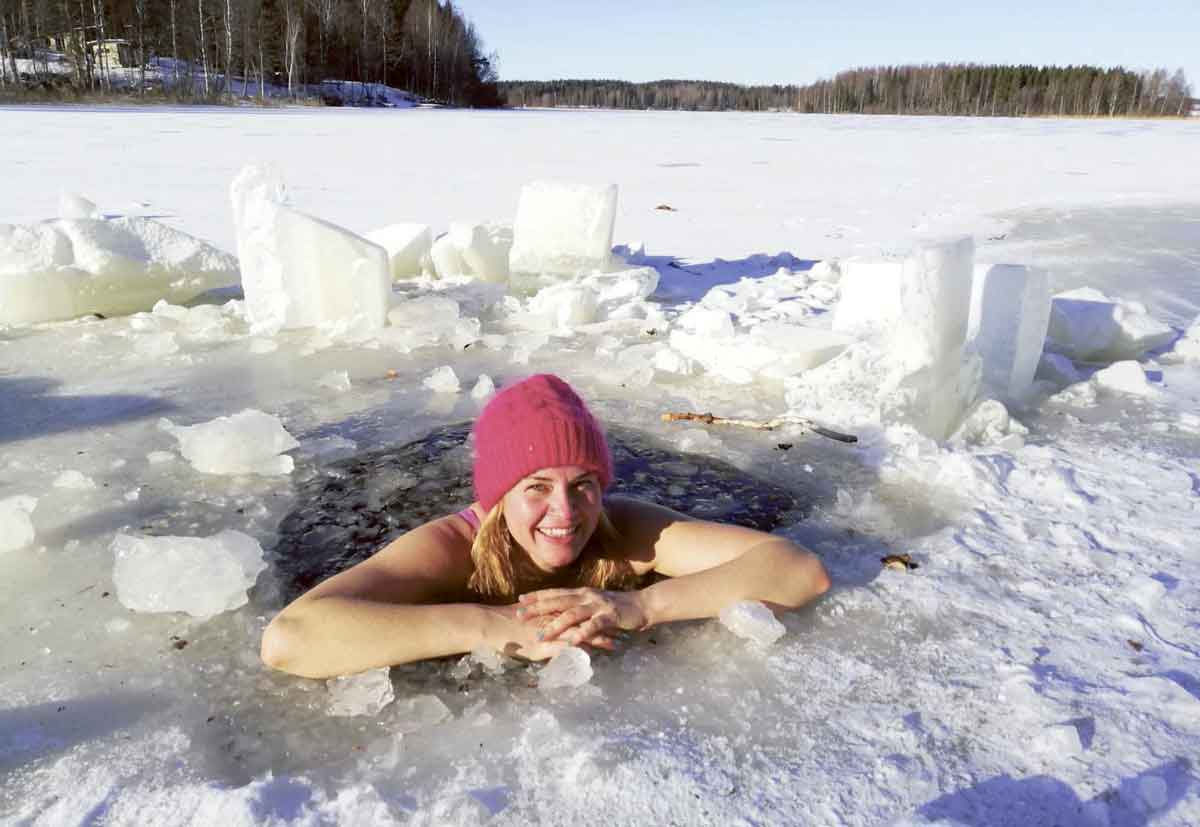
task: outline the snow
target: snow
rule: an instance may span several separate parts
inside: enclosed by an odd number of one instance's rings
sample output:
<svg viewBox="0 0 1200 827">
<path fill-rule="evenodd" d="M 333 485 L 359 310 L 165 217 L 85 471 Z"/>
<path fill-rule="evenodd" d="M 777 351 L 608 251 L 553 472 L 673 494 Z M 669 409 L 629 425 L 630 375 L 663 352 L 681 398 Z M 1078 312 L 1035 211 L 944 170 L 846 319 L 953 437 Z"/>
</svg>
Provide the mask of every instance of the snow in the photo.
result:
<svg viewBox="0 0 1200 827">
<path fill-rule="evenodd" d="M 10 107 L 0 157 L 9 198 L 0 220 L 30 228 L 57 214 L 63 190 L 83 191 L 109 223 L 137 216 L 231 251 L 237 246 L 228 187 L 247 161 L 269 157 L 287 173 L 292 208 L 358 234 L 403 219 L 432 229 L 512 223 L 522 186 L 532 180 L 596 181 L 620 186 L 613 236 L 629 269 L 550 279 L 526 289 L 469 278 L 406 278 L 391 289 L 388 327 L 259 328 L 235 290 L 192 300 L 154 295 L 127 315 L 0 327 L 0 626 L 6 630 L 0 686 L 0 820 L 28 823 L 512 823 L 550 818 L 570 823 L 1117 824 L 1195 825 L 1200 819 L 1194 760 L 1200 740 L 1196 633 L 1200 366 L 1194 357 L 1199 300 L 1196 122 L 902 118 L 714 114 Z M 332 718 L 326 684 L 272 673 L 257 661 L 261 630 L 285 600 L 277 538 L 317 466 L 403 443 L 479 413 L 474 393 L 539 370 L 559 371 L 580 388 L 602 419 L 729 463 L 797 493 L 801 506 L 777 530 L 821 555 L 835 586 L 816 606 L 779 617 L 788 632 L 766 650 L 748 646 L 713 620 L 658 627 L 591 658 L 592 677 L 578 689 L 539 691 L 540 667 L 516 662 L 455 677 L 456 661 L 395 667 L 388 676 L 396 699 L 374 717 Z M 913 388 L 912 371 L 865 333 L 821 365 L 789 364 L 791 341 L 829 333 L 858 261 L 899 264 L 937 239 L 971 235 L 976 269 L 1008 264 L 1043 270 L 1055 297 L 1103 304 L 1110 348 L 1084 359 L 1050 348 L 1025 399 L 1007 401 L 985 385 L 946 438 L 918 431 L 904 405 L 987 374 L 986 354 Z M 201 621 L 181 612 L 129 612 L 114 595 L 114 537 L 204 540 L 229 529 L 255 539 L 267 564 L 240 605 Z M 255 466 L 293 459 L 291 474 L 211 474 L 180 460 L 159 418 L 187 427 L 252 409 L 274 418 L 301 446 L 255 459 Z M 671 345 L 693 307 L 727 314 L 726 350 L 775 354 L 739 385 Z M 667 409 L 760 419 L 803 414 L 860 437 L 851 447 L 791 427 L 768 433 L 659 421 Z M 592 321 L 576 327 L 530 312 L 538 290 L 557 285 L 596 296 Z M 419 504 L 427 479 L 379 476 L 369 508 L 403 488 Z M 454 369 L 463 393 L 435 393 L 421 383 L 440 366 Z M 906 574 L 881 568 L 881 556 L 907 552 L 921 567 Z M 396 118 L 403 118 L 408 151 L 377 160 L 395 142 Z M 76 471 L 95 488 L 55 487 L 63 471 Z M 936 329 L 954 331 L 959 316 L 928 314 Z M 317 381 L 337 372 L 351 387 L 335 393 Z M 249 452 L 232 442 L 207 446 L 231 459 Z M 173 567 L 170 586 L 201 582 Z"/>
<path fill-rule="evenodd" d="M 241 532 L 226 529 L 208 538 L 117 534 L 111 545 L 115 560 L 112 576 L 118 599 L 123 606 L 136 612 L 182 612 L 202 620 L 239 607 L 247 602 L 247 592 L 267 565 L 262 558 L 263 551 L 257 540 Z"/>
</svg>

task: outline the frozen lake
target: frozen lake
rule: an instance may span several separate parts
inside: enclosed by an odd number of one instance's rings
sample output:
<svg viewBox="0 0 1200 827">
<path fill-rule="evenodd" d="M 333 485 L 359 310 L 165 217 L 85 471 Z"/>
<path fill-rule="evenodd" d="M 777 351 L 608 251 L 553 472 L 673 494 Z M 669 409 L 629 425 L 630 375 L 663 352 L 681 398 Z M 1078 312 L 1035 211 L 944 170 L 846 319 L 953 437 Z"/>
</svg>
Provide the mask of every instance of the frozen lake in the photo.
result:
<svg viewBox="0 0 1200 827">
<path fill-rule="evenodd" d="M 445 343 L 406 352 L 291 330 L 274 336 L 275 350 L 256 348 L 243 317 L 227 307 L 218 326 L 201 331 L 156 315 L 0 328 L 0 497 L 37 496 L 35 543 L 0 556 L 0 822 L 8 824 L 343 823 L 747 824 L 1192 825 L 1200 822 L 1200 556 L 1200 364 L 1163 349 L 1145 357 L 1146 394 L 1046 392 L 1013 414 L 1031 429 L 1021 445 L 941 444 L 869 430 L 855 448 L 803 434 L 783 435 L 685 429 L 658 421 L 663 410 L 693 410 L 768 419 L 788 409 L 784 383 L 769 377 L 734 385 L 708 372 L 639 374 L 628 348 L 663 343 L 643 330 L 584 331 L 463 349 Z M 896 118 L 678 113 L 16 108 L 0 108 L 0 222 L 28 223 L 55 216 L 60 192 L 86 194 L 108 215 L 148 215 L 235 252 L 228 186 L 246 161 L 274 161 L 284 174 L 295 206 L 359 232 L 396 222 L 512 221 L 521 184 L 543 177 L 620 185 L 615 244 L 644 248 L 662 277 L 655 297 L 669 325 L 713 286 L 803 276 L 817 259 L 902 255 L 923 239 L 970 233 L 978 261 L 1043 265 L 1056 291 L 1086 286 L 1144 305 L 1148 314 L 1182 332 L 1200 313 L 1200 122 Z M 112 540 L 117 532 L 202 536 L 237 528 L 274 553 L 281 524 L 331 463 L 400 445 L 478 413 L 468 389 L 484 372 L 499 381 L 542 370 L 561 372 L 593 402 L 600 416 L 675 450 L 694 450 L 791 491 L 804 502 L 779 530 L 822 555 L 835 587 L 818 605 L 784 619 L 789 633 L 766 652 L 750 648 L 714 621 L 658 629 L 593 662 L 595 678 L 579 690 L 539 691 L 534 667 L 463 677 L 453 662 L 393 669 L 397 701 L 375 717 L 330 718 L 326 685 L 269 672 L 257 662 L 258 639 L 287 586 L 269 567 L 242 608 L 207 620 L 129 612 L 114 598 Z M 179 457 L 159 418 L 187 426 L 253 406 L 279 417 L 302 445 L 291 476 L 201 475 Z M 464 381 L 462 394 L 432 393 L 421 380 L 446 364 Z M 797 299 L 817 324 L 836 299 L 814 282 Z M 743 316 L 770 319 L 779 296 L 739 294 Z M 912 574 L 880 569 L 879 557 L 905 551 L 921 563 Z M 333 392 L 321 379 L 345 370 L 351 389 Z"/>
</svg>

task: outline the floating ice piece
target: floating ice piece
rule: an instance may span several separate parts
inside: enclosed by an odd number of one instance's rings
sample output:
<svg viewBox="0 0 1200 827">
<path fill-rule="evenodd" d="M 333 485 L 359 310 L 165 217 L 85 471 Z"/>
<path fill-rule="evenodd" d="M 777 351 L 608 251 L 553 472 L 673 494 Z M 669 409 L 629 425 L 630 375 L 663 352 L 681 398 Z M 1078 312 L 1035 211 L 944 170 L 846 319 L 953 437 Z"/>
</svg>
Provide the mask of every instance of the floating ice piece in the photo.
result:
<svg viewBox="0 0 1200 827">
<path fill-rule="evenodd" d="M 338 677 L 325 681 L 330 695 L 328 714 L 334 716 L 374 716 L 394 700 L 394 691 L 388 667 L 381 667 L 356 674 Z"/>
<path fill-rule="evenodd" d="M 458 393 L 461 389 L 460 381 L 452 367 L 447 365 L 439 367 L 423 380 L 423 386 L 437 393 Z"/>
<path fill-rule="evenodd" d="M 529 300 L 529 313 L 542 320 L 549 329 L 568 331 L 597 320 L 598 299 L 596 291 L 579 283 L 553 284 L 542 289 Z"/>
<path fill-rule="evenodd" d="M 530 273 L 572 276 L 609 269 L 617 201 L 617 186 L 600 187 L 549 181 L 539 181 L 525 185 L 521 191 L 514 228 L 514 238 L 510 256 L 510 270 L 514 273 Z"/>
<path fill-rule="evenodd" d="M 552 658 L 549 662 L 538 674 L 538 686 L 540 690 L 546 690 L 567 687 L 578 687 L 588 682 L 593 674 L 590 658 L 583 649 L 571 646 L 564 649 Z"/>
<path fill-rule="evenodd" d="M 719 614 L 719 620 L 723 625 L 737 636 L 763 647 L 769 646 L 785 634 L 786 628 L 765 605 L 757 601 L 740 601 L 723 608 Z"/>
<path fill-rule="evenodd" d="M 1050 316 L 1050 296 L 1048 279 L 1045 271 L 1014 265 L 996 265 L 976 268 L 973 287 L 968 338 L 982 358 L 982 383 L 1003 399 L 1021 400 L 1028 394 L 1041 356 Z"/>
<path fill-rule="evenodd" d="M 102 214 L 95 203 L 79 194 L 62 193 L 58 200 L 58 217 L 62 219 L 103 219 Z"/>
<path fill-rule="evenodd" d="M 338 392 L 342 392 L 349 391 L 351 387 L 351 382 L 347 371 L 343 370 L 341 371 L 332 371 L 321 376 L 317 381 L 318 386 Z"/>
<path fill-rule="evenodd" d="M 421 276 L 431 270 L 432 266 L 430 256 L 433 239 L 431 229 L 427 224 L 401 223 L 391 225 L 365 233 L 364 238 L 384 248 L 388 254 L 391 277 L 395 281 Z"/>
<path fill-rule="evenodd" d="M 395 703 L 389 728 L 404 734 L 416 732 L 439 724 L 452 716 L 451 710 L 436 695 L 426 694 L 401 699 Z"/>
<path fill-rule="evenodd" d="M 74 469 L 68 469 L 60 473 L 52 483 L 55 488 L 77 490 L 88 490 L 96 488 L 96 484 L 93 479 Z"/>
<path fill-rule="evenodd" d="M 300 445 L 284 428 L 279 418 L 254 409 L 247 409 L 231 416 L 225 416 L 192 426 L 177 426 L 168 419 L 160 420 L 159 427 L 178 439 L 181 454 L 200 472 L 215 474 L 246 474 L 279 475 L 292 473 L 294 465 L 293 458 L 282 454 Z"/>
<path fill-rule="evenodd" d="M 118 599 L 125 607 L 138 612 L 185 612 L 191 616 L 205 619 L 247 603 L 247 590 L 253 586 L 258 574 L 266 568 L 261 547 L 255 539 L 238 531 L 226 530 L 207 538 L 166 536 L 158 537 L 118 534 L 111 545 L 115 558 L 113 577 Z"/>
<path fill-rule="evenodd" d="M 1139 363 L 1131 360 L 1115 363 L 1093 375 L 1092 382 L 1097 386 L 1106 390 L 1135 395 L 1144 395 L 1151 393 L 1153 389 Z"/>
<path fill-rule="evenodd" d="M 457 250 L 463 266 L 463 274 L 490 283 L 506 283 L 509 277 L 509 256 L 513 243 L 513 228 L 504 224 L 475 224 L 453 223 L 448 235 Z"/>
<path fill-rule="evenodd" d="M 388 253 L 384 248 L 345 229 L 285 206 L 282 182 L 271 169 L 247 165 L 232 183 L 231 192 L 247 313 L 254 333 L 274 333 L 281 329 L 329 325 L 370 333 L 384 327 L 390 296 L 391 274 Z"/>
<path fill-rule="evenodd" d="M 24 494 L 0 499 L 0 553 L 12 551 L 22 548 L 32 543 L 36 535 L 30 516 L 37 506 L 38 499 Z"/>
<path fill-rule="evenodd" d="M 494 394 L 496 389 L 494 382 L 490 376 L 486 374 L 482 374 L 478 378 L 471 392 L 472 398 L 478 401 L 486 400 Z"/>
<path fill-rule="evenodd" d="M 213 289 L 237 282 L 238 274 L 237 260 L 209 244 L 154 220 L 136 216 L 110 220 L 60 219 L 27 226 L 0 224 L 0 324 L 23 324 L 72 318 L 89 314 L 122 315 L 151 308 L 162 297 L 180 303 Z"/>
<path fill-rule="evenodd" d="M 1147 314 L 1144 307 L 1134 302 L 1113 300 L 1101 292 L 1090 287 L 1056 294 L 1052 300 L 1046 347 L 1077 361 L 1108 362 L 1141 358 L 1147 351 L 1168 344 L 1175 335 L 1171 328 Z"/>
</svg>

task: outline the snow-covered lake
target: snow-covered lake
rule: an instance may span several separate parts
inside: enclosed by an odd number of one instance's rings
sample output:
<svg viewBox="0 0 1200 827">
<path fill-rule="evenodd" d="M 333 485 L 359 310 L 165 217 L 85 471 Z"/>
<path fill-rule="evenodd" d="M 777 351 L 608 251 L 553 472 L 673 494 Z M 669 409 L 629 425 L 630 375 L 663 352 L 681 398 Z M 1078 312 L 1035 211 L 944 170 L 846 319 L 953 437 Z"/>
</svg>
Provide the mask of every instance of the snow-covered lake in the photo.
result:
<svg viewBox="0 0 1200 827">
<path fill-rule="evenodd" d="M 263 348 L 234 304 L 203 320 L 157 314 L 0 329 L 0 497 L 36 496 L 34 543 L 0 555 L 0 822 L 15 824 L 517 824 L 740 824 L 1195 825 L 1200 820 L 1200 363 L 1164 347 L 1145 355 L 1136 394 L 1086 379 L 1051 378 L 1029 405 L 1011 411 L 1030 431 L 1023 439 L 943 443 L 869 427 L 856 447 L 800 434 L 697 430 L 659 421 L 667 409 L 767 419 L 803 405 L 794 386 L 764 375 L 738 385 L 711 371 L 645 373 L 628 348 L 662 342 L 677 318 L 714 288 L 742 325 L 776 318 L 785 298 L 818 324 L 837 299 L 836 284 L 807 278 L 814 260 L 902 256 L 923 240 L 970 233 L 978 262 L 1045 266 L 1055 291 L 1091 286 L 1182 332 L 1200 314 L 1200 122 L 892 118 L 727 114 L 0 107 L 0 223 L 30 223 L 55 216 L 61 193 L 84 193 L 107 215 L 150 215 L 235 253 L 229 184 L 247 161 L 276 163 L 298 208 L 359 232 L 397 222 L 512 221 L 522 183 L 556 177 L 621 187 L 614 243 L 636 249 L 660 272 L 658 335 L 631 326 L 409 350 L 285 330 Z M 612 657 L 594 657 L 592 682 L 578 689 L 538 690 L 535 667 L 462 678 L 452 663 L 393 669 L 397 700 L 375 717 L 330 717 L 326 684 L 268 672 L 257 660 L 260 631 L 281 604 L 283 585 L 273 567 L 261 575 L 247 605 L 209 620 L 128 611 L 114 597 L 112 540 L 117 533 L 202 536 L 236 528 L 271 550 L 302 486 L 330 460 L 318 448 L 338 436 L 365 452 L 403 443 L 479 411 L 468 389 L 484 373 L 499 381 L 542 370 L 560 372 L 580 388 L 605 420 L 724 461 L 804 495 L 805 513 L 779 530 L 820 553 L 836 585 L 817 606 L 784 619 L 789 633 L 766 651 L 747 646 L 715 621 L 654 630 Z M 277 416 L 301 443 L 292 475 L 211 476 L 190 467 L 158 420 L 190 425 L 253 407 Z M 446 364 L 464 381 L 461 394 L 433 393 L 422 381 Z M 833 426 L 856 427 L 851 407 L 811 400 Z M 909 574 L 879 567 L 880 556 L 908 552 L 921 566 Z M 322 380 L 345 370 L 348 391 Z"/>
</svg>

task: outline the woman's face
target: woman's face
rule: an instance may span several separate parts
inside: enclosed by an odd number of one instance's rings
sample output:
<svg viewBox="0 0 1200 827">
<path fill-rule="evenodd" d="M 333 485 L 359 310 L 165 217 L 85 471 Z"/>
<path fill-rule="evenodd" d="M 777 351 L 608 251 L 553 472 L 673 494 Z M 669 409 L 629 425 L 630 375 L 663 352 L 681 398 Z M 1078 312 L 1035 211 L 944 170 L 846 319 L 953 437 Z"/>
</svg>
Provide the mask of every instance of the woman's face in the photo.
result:
<svg viewBox="0 0 1200 827">
<path fill-rule="evenodd" d="M 503 511 L 509 532 L 538 568 L 546 572 L 552 572 L 569 565 L 577 559 L 596 529 L 602 509 L 602 491 L 596 473 L 578 466 L 559 466 L 537 470 L 519 482 L 503 497 Z"/>
</svg>

